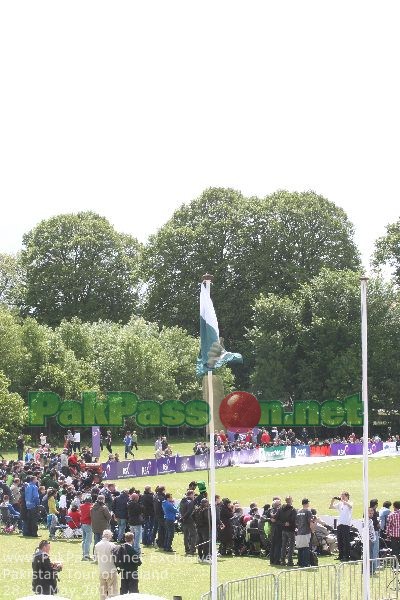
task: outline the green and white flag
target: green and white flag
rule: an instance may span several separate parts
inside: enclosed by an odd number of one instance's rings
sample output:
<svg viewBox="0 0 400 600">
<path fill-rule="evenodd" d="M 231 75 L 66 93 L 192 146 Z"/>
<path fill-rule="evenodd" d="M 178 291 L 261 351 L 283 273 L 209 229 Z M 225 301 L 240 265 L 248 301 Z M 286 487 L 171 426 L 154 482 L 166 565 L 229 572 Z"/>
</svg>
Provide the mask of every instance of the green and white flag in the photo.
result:
<svg viewBox="0 0 400 600">
<path fill-rule="evenodd" d="M 216 315 L 213 304 L 206 286 L 202 282 L 200 294 L 200 330 L 201 346 L 199 356 L 197 362 L 197 375 L 202 376 L 209 371 L 224 365 L 229 362 L 242 363 L 243 361 L 241 354 L 237 353 L 227 352 L 223 346 L 222 340 L 219 336 L 219 329 Z"/>
</svg>

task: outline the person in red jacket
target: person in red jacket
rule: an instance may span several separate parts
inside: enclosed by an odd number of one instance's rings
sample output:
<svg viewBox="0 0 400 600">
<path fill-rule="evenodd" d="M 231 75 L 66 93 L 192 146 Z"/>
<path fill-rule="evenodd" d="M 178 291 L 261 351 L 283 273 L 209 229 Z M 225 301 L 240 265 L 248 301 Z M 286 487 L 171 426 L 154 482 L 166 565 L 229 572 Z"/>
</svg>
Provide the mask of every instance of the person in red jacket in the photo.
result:
<svg viewBox="0 0 400 600">
<path fill-rule="evenodd" d="M 267 430 L 264 430 L 261 436 L 261 443 L 262 445 L 266 445 L 270 444 L 271 440 L 270 436 Z"/>
<path fill-rule="evenodd" d="M 72 529 L 79 529 L 81 526 L 81 515 L 76 505 L 72 504 L 70 510 L 68 511 L 68 515 L 71 519 L 72 520 L 68 521 L 68 526 Z"/>
<path fill-rule="evenodd" d="M 90 512 L 92 508 L 91 496 L 90 495 L 83 496 L 82 501 L 80 507 L 80 516 L 82 532 L 82 551 L 83 555 L 82 560 L 91 560 L 90 555 L 90 548 L 92 540 L 92 532 L 91 517 Z"/>
</svg>

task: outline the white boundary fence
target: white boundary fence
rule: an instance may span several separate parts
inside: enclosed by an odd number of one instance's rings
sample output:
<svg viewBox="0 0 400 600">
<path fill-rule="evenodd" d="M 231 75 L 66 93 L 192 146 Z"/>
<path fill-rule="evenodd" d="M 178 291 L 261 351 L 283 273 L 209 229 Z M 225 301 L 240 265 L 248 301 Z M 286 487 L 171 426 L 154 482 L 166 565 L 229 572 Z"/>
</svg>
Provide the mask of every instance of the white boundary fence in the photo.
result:
<svg viewBox="0 0 400 600">
<path fill-rule="evenodd" d="M 344 562 L 346 563 L 324 565 L 319 567 L 287 570 L 283 570 L 277 574 L 272 573 L 226 582 L 218 586 L 218 600 L 363 600 L 363 590 L 362 561 Z M 399 564 L 396 557 L 389 557 L 382 559 L 370 559 L 371 569 L 375 571 L 371 576 L 371 600 L 400 600 L 400 573 Z M 211 592 L 202 595 L 200 600 L 211 600 Z"/>
</svg>

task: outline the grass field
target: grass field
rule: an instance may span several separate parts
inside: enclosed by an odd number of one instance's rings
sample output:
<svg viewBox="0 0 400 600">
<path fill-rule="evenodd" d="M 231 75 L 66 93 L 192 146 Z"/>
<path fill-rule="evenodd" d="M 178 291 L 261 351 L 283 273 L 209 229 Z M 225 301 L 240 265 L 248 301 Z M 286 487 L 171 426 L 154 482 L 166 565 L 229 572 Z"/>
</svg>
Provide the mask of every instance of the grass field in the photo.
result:
<svg viewBox="0 0 400 600">
<path fill-rule="evenodd" d="M 293 495 L 295 507 L 299 505 L 305 495 L 320 514 L 327 514 L 330 498 L 345 488 L 349 491 L 355 504 L 353 517 L 362 517 L 362 468 L 360 459 L 345 459 L 319 464 L 272 469 L 231 467 L 217 470 L 217 490 L 221 495 L 240 502 L 247 507 L 253 500 L 260 506 L 271 501 L 273 495 Z M 181 595 L 184 600 L 198 600 L 201 593 L 210 590 L 210 569 L 208 565 L 197 563 L 195 559 L 184 556 L 182 535 L 177 535 L 174 541 L 176 555 L 167 555 L 157 550 L 145 548 L 143 552 L 143 564 L 140 570 L 140 591 L 162 595 L 170 599 L 174 595 Z M 0 536 L 0 600 L 13 600 L 30 592 L 31 572 L 30 562 L 36 541 L 16 535 Z M 64 565 L 58 593 L 74 600 L 87 600 L 98 597 L 98 578 L 96 566 L 81 561 L 81 550 L 79 541 L 62 541 L 52 543 L 51 555 L 54 560 L 60 560 Z M 400 465 L 399 456 L 375 458 L 370 461 L 370 497 L 377 497 L 381 503 L 386 499 L 394 500 L 400 498 L 397 471 Z M 219 582 L 270 572 L 278 572 L 265 559 L 228 557 L 219 559 Z M 120 481 L 118 487 L 134 485 L 142 489 L 147 484 L 154 486 L 162 481 L 178 500 L 182 496 L 189 481 L 194 478 L 207 480 L 207 472 L 196 472 Z M 321 566 L 333 561 L 329 556 L 320 561 Z M 145 449 L 142 456 L 139 448 L 138 458 L 144 457 Z M 42 535 L 47 536 L 46 530 L 41 530 Z"/>
</svg>

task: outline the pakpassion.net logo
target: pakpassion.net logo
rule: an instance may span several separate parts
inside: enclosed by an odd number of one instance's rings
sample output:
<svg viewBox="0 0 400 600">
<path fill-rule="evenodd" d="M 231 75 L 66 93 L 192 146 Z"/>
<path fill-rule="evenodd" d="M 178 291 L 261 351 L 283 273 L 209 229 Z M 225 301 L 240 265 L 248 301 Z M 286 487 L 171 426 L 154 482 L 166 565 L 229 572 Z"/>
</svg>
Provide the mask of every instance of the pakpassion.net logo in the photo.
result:
<svg viewBox="0 0 400 600">
<path fill-rule="evenodd" d="M 29 425 L 44 427 L 49 417 L 56 417 L 58 424 L 64 427 L 97 426 L 123 426 L 125 417 L 135 417 L 136 424 L 141 427 L 155 427 L 159 426 L 178 427 L 184 425 L 194 428 L 201 428 L 209 423 L 209 404 L 202 400 L 192 400 L 185 402 L 177 400 L 167 400 L 160 402 L 149 400 L 141 400 L 134 392 L 107 392 L 105 399 L 99 399 L 94 391 L 83 392 L 81 401 L 62 400 L 57 393 L 46 391 L 32 391 L 28 393 L 29 417 Z M 225 428 L 235 431 L 245 431 L 257 425 L 269 427 L 276 426 L 318 426 L 337 427 L 342 425 L 363 426 L 363 405 L 359 394 L 355 394 L 342 400 L 328 400 L 321 403 L 313 400 L 294 402 L 292 412 L 287 412 L 283 403 L 278 401 L 258 402 L 257 398 L 248 392 L 237 391 L 226 396 L 222 401 L 219 408 L 219 416 Z"/>
</svg>

